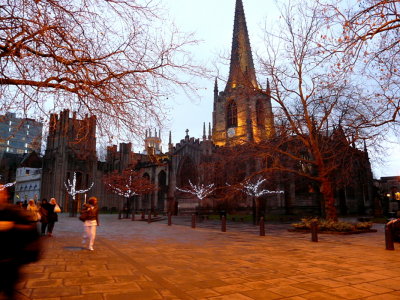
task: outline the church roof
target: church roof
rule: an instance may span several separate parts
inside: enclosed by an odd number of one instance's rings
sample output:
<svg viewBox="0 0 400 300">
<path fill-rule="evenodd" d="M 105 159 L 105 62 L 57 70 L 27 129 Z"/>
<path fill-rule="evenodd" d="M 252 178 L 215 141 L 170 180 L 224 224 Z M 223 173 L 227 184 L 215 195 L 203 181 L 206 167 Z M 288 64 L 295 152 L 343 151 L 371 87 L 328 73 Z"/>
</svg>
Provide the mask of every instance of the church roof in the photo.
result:
<svg viewBox="0 0 400 300">
<path fill-rule="evenodd" d="M 225 90 L 231 89 L 241 85 L 244 86 L 257 87 L 257 84 L 251 48 L 242 0 L 237 0 L 236 3 L 234 24 L 231 55 L 229 78 Z"/>
</svg>

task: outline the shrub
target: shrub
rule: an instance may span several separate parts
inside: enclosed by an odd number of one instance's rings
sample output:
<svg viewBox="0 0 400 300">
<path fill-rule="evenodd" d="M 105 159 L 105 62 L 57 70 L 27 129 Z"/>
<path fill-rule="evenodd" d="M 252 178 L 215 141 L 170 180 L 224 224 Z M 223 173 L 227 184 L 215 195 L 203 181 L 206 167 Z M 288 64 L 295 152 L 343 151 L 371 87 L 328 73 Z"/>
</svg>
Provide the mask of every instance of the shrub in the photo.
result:
<svg viewBox="0 0 400 300">
<path fill-rule="evenodd" d="M 370 230 L 373 224 L 372 222 L 360 222 L 355 225 L 356 229 L 361 230 Z"/>
<path fill-rule="evenodd" d="M 361 222 L 354 224 L 347 222 L 342 222 L 344 221 L 337 222 L 330 220 L 321 220 L 317 218 L 303 218 L 300 223 L 293 223 L 292 226 L 296 229 L 306 230 L 311 228 L 311 223 L 317 220 L 318 226 L 318 231 L 327 231 L 346 232 L 350 232 L 356 230 L 370 230 L 373 224 L 372 222 Z"/>
</svg>

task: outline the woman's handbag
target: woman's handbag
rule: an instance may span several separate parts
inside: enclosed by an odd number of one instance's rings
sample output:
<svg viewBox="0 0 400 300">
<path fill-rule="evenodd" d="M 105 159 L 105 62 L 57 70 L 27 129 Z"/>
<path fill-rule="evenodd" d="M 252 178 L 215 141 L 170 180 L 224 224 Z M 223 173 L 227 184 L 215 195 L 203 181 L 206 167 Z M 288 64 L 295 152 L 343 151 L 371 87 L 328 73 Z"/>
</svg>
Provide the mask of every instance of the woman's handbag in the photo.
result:
<svg viewBox="0 0 400 300">
<path fill-rule="evenodd" d="M 87 211 L 82 211 L 80 217 L 79 215 L 79 220 L 82 220 L 80 221 L 85 222 L 87 219 L 88 215 Z"/>
<path fill-rule="evenodd" d="M 91 207 L 87 208 L 86 208 L 81 211 L 81 216 L 80 214 L 79 219 L 83 222 L 85 222 L 90 217 L 91 213 Z"/>
<path fill-rule="evenodd" d="M 61 211 L 61 210 L 58 204 L 56 204 L 54 208 L 54 212 L 56 213 L 60 213 Z"/>
</svg>

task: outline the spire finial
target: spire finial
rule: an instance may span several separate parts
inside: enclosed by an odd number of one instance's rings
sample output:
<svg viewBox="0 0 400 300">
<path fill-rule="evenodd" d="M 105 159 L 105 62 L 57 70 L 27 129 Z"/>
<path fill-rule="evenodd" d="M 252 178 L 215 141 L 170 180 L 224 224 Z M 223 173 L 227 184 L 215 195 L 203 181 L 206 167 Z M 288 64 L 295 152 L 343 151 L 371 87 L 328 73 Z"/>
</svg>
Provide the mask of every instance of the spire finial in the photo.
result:
<svg viewBox="0 0 400 300">
<path fill-rule="evenodd" d="M 169 132 L 169 137 L 168 150 L 170 154 L 173 152 L 172 138 L 172 134 L 170 130 Z"/>
<path fill-rule="evenodd" d="M 211 122 L 209 122 L 208 135 L 208 139 L 211 140 Z"/>
<path fill-rule="evenodd" d="M 230 69 L 229 77 L 226 88 L 227 89 L 235 88 L 237 85 L 246 86 L 257 88 L 257 84 L 254 65 L 252 57 L 251 47 L 247 27 L 243 5 L 242 0 L 236 0 L 235 16 L 233 34 L 231 54 Z"/>
<path fill-rule="evenodd" d="M 266 94 L 269 100 L 271 99 L 271 92 L 269 79 L 267 79 L 267 81 Z"/>
<path fill-rule="evenodd" d="M 203 122 L 203 138 L 202 136 L 204 142 L 206 139 L 206 131 L 205 122 Z"/>
</svg>

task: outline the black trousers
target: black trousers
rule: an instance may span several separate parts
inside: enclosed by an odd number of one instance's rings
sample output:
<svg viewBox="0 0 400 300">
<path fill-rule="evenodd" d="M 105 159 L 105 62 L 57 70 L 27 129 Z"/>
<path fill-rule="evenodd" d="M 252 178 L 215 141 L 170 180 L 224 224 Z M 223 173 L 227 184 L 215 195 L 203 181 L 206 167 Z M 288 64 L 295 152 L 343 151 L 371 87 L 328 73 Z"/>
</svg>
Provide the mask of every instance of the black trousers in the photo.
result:
<svg viewBox="0 0 400 300">
<path fill-rule="evenodd" d="M 46 229 L 48 225 L 48 223 L 46 223 L 42 222 L 41 225 L 41 233 L 44 235 L 46 233 Z"/>
<path fill-rule="evenodd" d="M 54 229 L 55 222 L 49 222 L 48 225 L 47 231 L 48 233 L 52 233 L 53 231 L 53 227 Z"/>
</svg>

